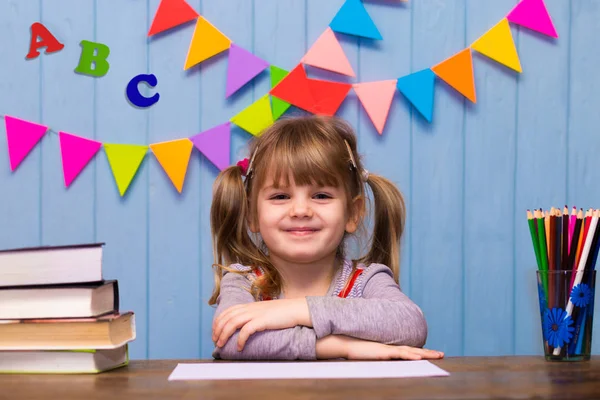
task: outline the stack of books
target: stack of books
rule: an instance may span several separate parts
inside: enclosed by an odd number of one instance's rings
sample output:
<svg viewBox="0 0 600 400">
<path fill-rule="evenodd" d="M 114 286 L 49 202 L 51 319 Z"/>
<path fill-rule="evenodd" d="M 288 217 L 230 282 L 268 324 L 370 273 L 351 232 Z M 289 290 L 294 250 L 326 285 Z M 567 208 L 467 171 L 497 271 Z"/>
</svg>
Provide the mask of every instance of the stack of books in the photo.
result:
<svg viewBox="0 0 600 400">
<path fill-rule="evenodd" d="M 129 361 L 128 344 L 136 337 L 134 312 L 119 312 L 119 292 L 117 280 L 103 280 L 102 261 L 103 243 L 66 246 L 57 246 L 0 250 L 0 373 L 97 373 L 127 365 Z"/>
</svg>

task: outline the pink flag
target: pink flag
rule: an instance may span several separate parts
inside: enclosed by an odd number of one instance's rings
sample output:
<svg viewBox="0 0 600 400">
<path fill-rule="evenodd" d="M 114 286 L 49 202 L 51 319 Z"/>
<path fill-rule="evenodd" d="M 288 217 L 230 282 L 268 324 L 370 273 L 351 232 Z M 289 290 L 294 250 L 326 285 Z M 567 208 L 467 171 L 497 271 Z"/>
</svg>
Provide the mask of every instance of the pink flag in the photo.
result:
<svg viewBox="0 0 600 400">
<path fill-rule="evenodd" d="M 549 36 L 556 38 L 559 38 L 543 0 L 521 0 L 507 16 L 508 21 L 528 28 Z"/>
<path fill-rule="evenodd" d="M 378 133 L 381 135 L 387 120 L 389 111 L 396 89 L 397 80 L 386 80 L 384 81 L 368 82 L 355 84 L 353 87 L 358 97 L 372 122 L 376 128 Z"/>
<path fill-rule="evenodd" d="M 68 187 L 101 148 L 102 143 L 63 132 L 59 132 L 60 144 L 63 168 L 64 181 L 66 186 Z"/>
<path fill-rule="evenodd" d="M 200 133 L 190 138 L 196 148 L 218 168 L 222 170 L 226 168 L 230 165 L 230 122 L 227 122 Z"/>
<path fill-rule="evenodd" d="M 9 116 L 5 116 L 6 134 L 7 134 L 8 148 L 11 171 L 14 171 L 45 134 L 48 128 L 45 126 L 37 124 Z"/>
</svg>

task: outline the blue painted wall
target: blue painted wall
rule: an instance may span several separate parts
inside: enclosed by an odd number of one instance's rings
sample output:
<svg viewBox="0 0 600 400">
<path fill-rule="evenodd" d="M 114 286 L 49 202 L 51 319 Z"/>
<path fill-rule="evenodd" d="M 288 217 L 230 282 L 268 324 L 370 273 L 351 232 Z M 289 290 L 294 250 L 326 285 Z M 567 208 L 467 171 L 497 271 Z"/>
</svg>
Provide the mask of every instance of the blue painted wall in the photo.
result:
<svg viewBox="0 0 600 400">
<path fill-rule="evenodd" d="M 338 112 L 356 127 L 367 168 L 392 178 L 403 190 L 409 206 L 408 230 L 403 242 L 402 288 L 425 310 L 430 330 L 427 346 L 445 351 L 449 355 L 542 354 L 535 276 L 535 261 L 525 218 L 526 208 L 559 206 L 600 207 L 600 136 L 597 131 L 600 82 L 596 74 L 600 59 L 595 42 L 600 33 L 600 4 L 593 0 L 545 0 L 561 38 L 555 40 L 512 26 L 524 72 L 520 75 L 474 53 L 477 105 L 470 104 L 444 84 L 437 84 L 433 124 L 427 124 L 397 95 L 383 136 L 378 135 L 352 92 Z M 270 82 L 266 73 L 231 98 L 224 99 L 227 59 L 224 53 L 187 72 L 182 69 L 194 27 L 192 22 L 147 41 L 146 32 L 160 1 L 74 0 L 3 0 L 0 7 L 0 112 L 48 125 L 53 128 L 105 142 L 147 144 L 190 136 L 228 120 L 268 90 Z M 120 280 L 123 309 L 136 311 L 138 338 L 131 346 L 132 358 L 205 358 L 211 355 L 210 329 L 213 311 L 206 303 L 213 287 L 209 214 L 212 184 L 218 169 L 194 150 L 182 195 L 178 194 L 153 156 L 148 155 L 125 198 L 119 198 L 105 155 L 100 153 L 67 191 L 63 186 L 58 136 L 48 133 L 14 174 L 9 169 L 6 140 L 0 140 L 0 248 L 106 241 L 104 277 Z M 498 22 L 516 4 L 516 0 L 417 0 L 407 3 L 368 1 L 365 5 L 385 40 L 374 42 L 346 37 L 340 39 L 359 81 L 392 79 L 432 66 L 464 48 Z M 328 24 L 344 0 L 190 0 L 191 5 L 238 44 L 281 68 L 292 69 Z M 105 42 L 111 49 L 109 74 L 97 79 L 73 73 L 80 57 L 80 40 Z M 124 95 L 127 82 L 139 73 L 154 73 L 159 79 L 160 102 L 145 111 L 129 106 Z M 31 23 L 41 20 L 66 46 L 61 52 L 26 61 Z M 231 149 L 232 161 L 241 158 L 250 135 L 234 126 Z M 593 352 L 599 354 L 600 332 L 595 329 Z"/>
</svg>

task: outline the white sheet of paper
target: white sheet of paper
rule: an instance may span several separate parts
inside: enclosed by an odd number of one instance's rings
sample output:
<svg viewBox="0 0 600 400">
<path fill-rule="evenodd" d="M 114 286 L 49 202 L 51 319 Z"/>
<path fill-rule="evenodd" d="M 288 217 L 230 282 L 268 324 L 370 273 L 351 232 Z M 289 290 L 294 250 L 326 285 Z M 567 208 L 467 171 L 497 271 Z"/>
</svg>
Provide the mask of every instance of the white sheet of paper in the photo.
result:
<svg viewBox="0 0 600 400">
<path fill-rule="evenodd" d="M 169 376 L 168 380 L 229 380 L 252 379 L 351 379 L 374 378 L 390 378 L 448 376 L 449 373 L 426 360 L 416 361 L 380 361 L 324 362 L 273 362 L 189 363 L 179 363 Z"/>
</svg>

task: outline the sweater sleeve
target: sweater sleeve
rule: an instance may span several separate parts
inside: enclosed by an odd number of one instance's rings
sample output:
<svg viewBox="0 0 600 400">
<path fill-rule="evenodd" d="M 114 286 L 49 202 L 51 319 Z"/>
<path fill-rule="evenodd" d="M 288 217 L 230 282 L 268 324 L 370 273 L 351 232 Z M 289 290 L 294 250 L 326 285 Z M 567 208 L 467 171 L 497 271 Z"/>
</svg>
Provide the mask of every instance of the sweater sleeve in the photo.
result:
<svg viewBox="0 0 600 400">
<path fill-rule="evenodd" d="M 241 352 L 237 350 L 238 330 L 232 335 L 223 347 L 215 347 L 212 355 L 216 359 L 239 360 L 316 360 L 316 335 L 312 328 L 297 326 L 292 328 L 276 330 L 268 330 L 257 332 L 250 336 Z M 226 273 L 221 281 L 221 288 L 214 317 L 215 318 L 228 308 L 240 304 L 250 303 L 255 301 L 249 290 L 250 286 L 250 281 L 248 277 L 234 273 Z"/>
<path fill-rule="evenodd" d="M 349 298 L 309 296 L 307 300 L 313 328 L 318 339 L 330 335 L 345 335 L 360 339 L 375 341 L 380 343 L 396 345 L 407 345 L 417 347 L 424 347 L 427 335 L 427 326 L 422 310 L 402 292 L 393 278 L 393 273 L 387 266 L 379 264 L 371 264 L 363 273 L 355 285 L 362 287 L 362 297 L 356 298 Z"/>
</svg>

